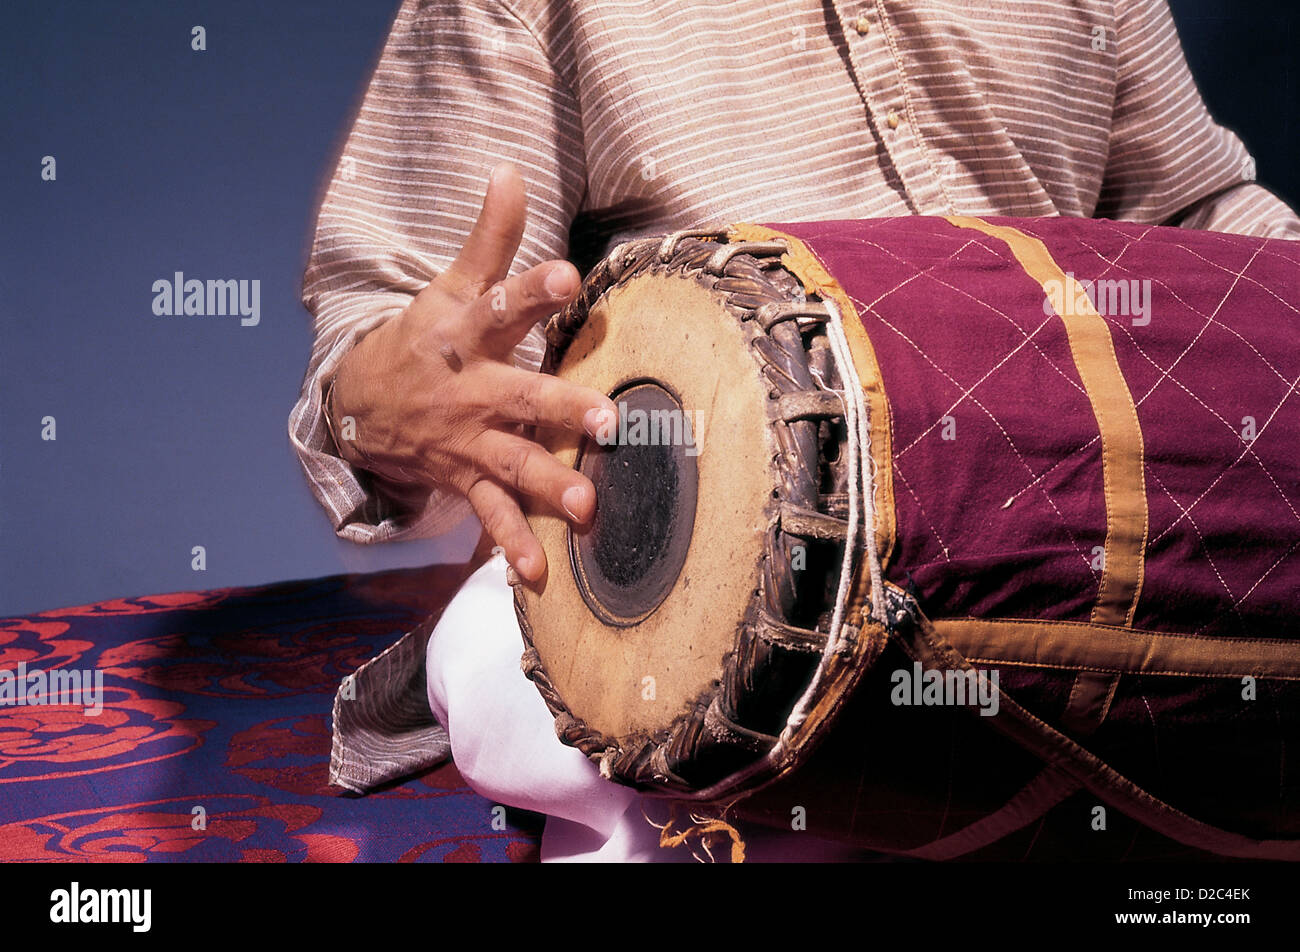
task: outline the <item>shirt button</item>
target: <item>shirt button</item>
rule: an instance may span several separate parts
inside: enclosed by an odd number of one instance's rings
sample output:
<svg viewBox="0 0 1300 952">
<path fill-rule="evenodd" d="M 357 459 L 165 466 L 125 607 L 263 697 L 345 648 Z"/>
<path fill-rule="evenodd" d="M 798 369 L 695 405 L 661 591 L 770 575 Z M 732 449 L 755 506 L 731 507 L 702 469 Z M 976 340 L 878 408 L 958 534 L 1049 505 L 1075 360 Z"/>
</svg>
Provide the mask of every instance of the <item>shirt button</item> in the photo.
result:
<svg viewBox="0 0 1300 952">
<path fill-rule="evenodd" d="M 870 20 L 865 16 L 859 16 L 854 23 L 854 28 L 859 35 L 866 35 L 870 30 Z"/>
<path fill-rule="evenodd" d="M 896 111 L 891 110 L 887 115 L 886 120 L 891 129 L 896 129 L 900 126 L 901 119 Z"/>
</svg>

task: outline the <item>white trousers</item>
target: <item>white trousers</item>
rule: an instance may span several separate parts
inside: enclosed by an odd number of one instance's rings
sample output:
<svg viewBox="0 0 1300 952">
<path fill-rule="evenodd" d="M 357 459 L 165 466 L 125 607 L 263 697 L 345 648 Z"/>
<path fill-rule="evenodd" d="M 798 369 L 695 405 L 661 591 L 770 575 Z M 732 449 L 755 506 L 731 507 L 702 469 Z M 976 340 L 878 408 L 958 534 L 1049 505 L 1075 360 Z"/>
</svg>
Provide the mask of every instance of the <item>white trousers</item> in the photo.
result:
<svg viewBox="0 0 1300 952">
<path fill-rule="evenodd" d="M 660 848 L 659 831 L 646 817 L 662 823 L 668 819 L 668 804 L 602 778 L 587 757 L 556 738 L 553 718 L 535 686 L 523 676 L 520 665 L 523 648 L 502 556 L 493 556 L 458 590 L 430 639 L 426 659 L 428 694 L 431 711 L 449 733 L 453 758 L 461 775 L 476 792 L 494 802 L 547 815 L 541 851 L 542 861 L 695 861 L 688 848 Z M 748 861 L 840 861 L 878 858 L 873 854 L 817 839 L 805 832 L 775 831 L 738 822 Z"/>
</svg>

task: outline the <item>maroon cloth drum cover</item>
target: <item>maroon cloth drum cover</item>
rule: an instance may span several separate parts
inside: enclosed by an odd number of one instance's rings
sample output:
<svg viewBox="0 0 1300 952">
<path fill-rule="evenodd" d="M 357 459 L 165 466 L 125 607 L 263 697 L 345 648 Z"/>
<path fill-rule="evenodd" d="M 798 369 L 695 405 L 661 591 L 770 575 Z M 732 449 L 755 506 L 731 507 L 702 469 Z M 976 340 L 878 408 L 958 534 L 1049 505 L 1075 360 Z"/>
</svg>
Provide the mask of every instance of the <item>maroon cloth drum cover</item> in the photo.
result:
<svg viewBox="0 0 1300 952">
<path fill-rule="evenodd" d="M 568 375 L 565 352 L 597 310 L 610 325 L 622 319 L 614 292 L 644 278 L 689 282 L 743 326 L 787 324 L 811 355 L 841 326 L 865 408 L 863 441 L 845 443 L 845 403 L 772 392 L 787 412 L 767 412 L 776 447 L 799 426 L 861 454 L 873 555 L 857 560 L 843 622 L 854 647 L 825 657 L 778 705 L 778 722 L 805 703 L 810 728 L 752 730 L 752 640 L 784 651 L 793 633 L 829 644 L 836 577 L 824 611 L 802 628 L 770 619 L 782 564 L 756 572 L 755 610 L 716 623 L 739 634 L 697 702 L 672 713 L 661 728 L 621 734 L 585 720 L 552 676 L 565 663 L 532 626 L 549 593 L 516 588 L 529 675 L 541 685 L 562 737 L 596 759 L 611 779 L 685 800 L 720 817 L 741 816 L 917 857 L 1143 859 L 1197 856 L 1300 858 L 1300 524 L 1300 243 L 1096 220 L 911 218 L 753 226 L 624 244 L 590 274 L 577 301 L 551 322 L 546 370 Z M 769 510 L 767 554 L 789 552 L 789 539 L 828 540 L 815 518 L 796 520 L 779 484 Z M 842 478 L 813 496 L 822 521 L 844 517 Z M 713 769 L 726 744 L 747 751 Z M 548 549 L 552 576 L 571 567 Z M 833 393 L 844 376 L 813 375 Z M 788 296 L 793 311 L 769 303 L 772 294 Z M 700 479 L 699 498 L 722 491 Z"/>
</svg>

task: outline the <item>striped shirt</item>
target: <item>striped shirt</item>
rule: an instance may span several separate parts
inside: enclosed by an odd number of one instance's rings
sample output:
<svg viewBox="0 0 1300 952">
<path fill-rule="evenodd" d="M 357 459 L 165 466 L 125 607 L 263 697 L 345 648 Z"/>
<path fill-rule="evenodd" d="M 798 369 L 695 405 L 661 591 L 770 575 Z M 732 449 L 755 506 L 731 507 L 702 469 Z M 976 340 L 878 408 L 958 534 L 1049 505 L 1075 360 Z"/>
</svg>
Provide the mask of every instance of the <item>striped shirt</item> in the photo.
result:
<svg viewBox="0 0 1300 952">
<path fill-rule="evenodd" d="M 322 391 L 343 356 L 367 330 L 397 313 L 453 259 L 476 218 L 492 165 L 510 160 L 522 171 L 530 194 L 528 223 L 513 271 L 567 256 L 584 268 L 625 237 L 742 221 L 790 221 L 906 215 L 1082 216 L 1300 239 L 1300 218 L 1254 181 L 1253 161 L 1238 138 L 1211 119 L 1189 74 L 1165 0 L 721 0 L 404 0 L 319 211 L 302 299 L 315 319 L 315 344 L 288 430 L 312 487 L 340 537 L 364 543 L 442 533 L 470 513 L 464 500 L 436 491 L 419 512 L 391 497 L 337 456 L 321 411 Z M 334 782 L 361 791 L 445 756 L 445 736 L 422 707 L 425 624 L 354 676 L 335 708 Z M 537 330 L 515 352 L 516 364 L 535 369 L 541 357 Z"/>
</svg>

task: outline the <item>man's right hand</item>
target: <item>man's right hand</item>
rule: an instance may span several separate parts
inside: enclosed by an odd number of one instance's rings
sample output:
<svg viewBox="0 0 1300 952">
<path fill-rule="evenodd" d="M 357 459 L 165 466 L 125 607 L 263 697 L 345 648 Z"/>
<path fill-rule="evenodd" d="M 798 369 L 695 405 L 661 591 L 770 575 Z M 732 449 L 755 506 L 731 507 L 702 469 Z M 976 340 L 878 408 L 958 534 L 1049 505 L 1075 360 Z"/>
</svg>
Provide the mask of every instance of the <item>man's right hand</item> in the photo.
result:
<svg viewBox="0 0 1300 952">
<path fill-rule="evenodd" d="M 490 537 L 505 550 L 507 560 L 525 578 L 536 581 L 545 571 L 546 559 L 516 500 L 517 492 L 540 500 L 576 524 L 588 522 L 596 509 L 595 491 L 590 481 L 520 434 L 520 425 L 564 428 L 596 436 L 610 433 L 617 424 L 617 408 L 603 393 L 546 375 L 520 370 L 510 363 L 510 353 L 534 325 L 568 304 L 579 288 L 579 275 L 571 263 L 555 260 L 507 278 L 525 228 L 526 198 L 523 182 L 512 165 L 496 166 L 477 221 L 455 261 L 414 299 L 402 314 L 365 335 L 339 365 L 332 397 L 334 425 L 349 416 L 355 421 L 354 440 L 338 439 L 343 458 L 389 481 L 409 486 L 449 488 L 466 496 Z"/>
</svg>

